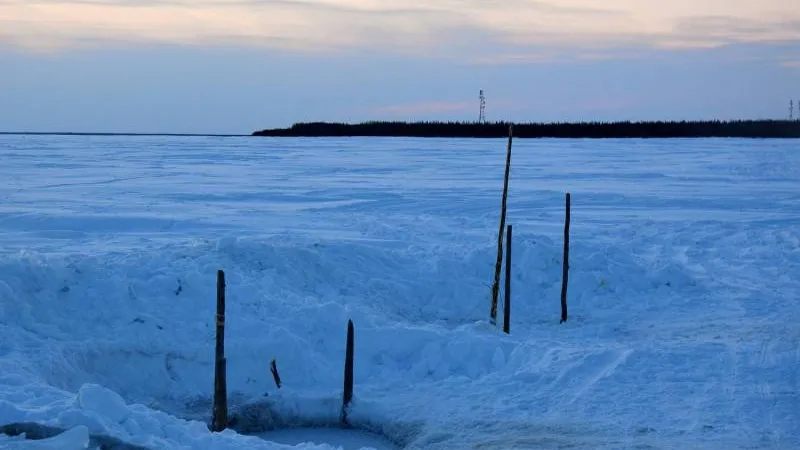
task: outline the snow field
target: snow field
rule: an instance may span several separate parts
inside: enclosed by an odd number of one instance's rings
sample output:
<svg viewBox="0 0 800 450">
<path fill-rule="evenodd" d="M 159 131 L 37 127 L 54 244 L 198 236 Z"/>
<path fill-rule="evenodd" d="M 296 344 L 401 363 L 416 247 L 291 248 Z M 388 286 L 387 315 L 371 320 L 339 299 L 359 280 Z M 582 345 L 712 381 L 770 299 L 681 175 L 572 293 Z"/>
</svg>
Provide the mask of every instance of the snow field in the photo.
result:
<svg viewBox="0 0 800 450">
<path fill-rule="evenodd" d="M 352 318 L 356 328 L 354 421 L 410 448 L 796 448 L 800 438 L 800 332 L 797 308 L 800 236 L 791 226 L 800 216 L 791 146 L 785 142 L 695 141 L 642 142 L 524 141 L 514 144 L 507 222 L 514 226 L 511 336 L 487 325 L 505 147 L 500 141 L 380 140 L 113 139 L 6 138 L 7 176 L 0 217 L 0 423 L 38 422 L 70 430 L 51 440 L 63 448 L 83 448 L 92 433 L 151 448 L 293 448 L 228 431 L 217 436 L 206 431 L 212 384 L 216 269 L 226 270 L 228 387 L 233 408 L 266 425 L 326 424 L 338 418 L 346 322 Z M 569 323 L 558 325 L 564 194 L 573 192 Z M 285 387 L 276 391 L 268 368 L 275 356 Z M 0 445 L 23 445 L 17 438 L 4 438 Z"/>
</svg>

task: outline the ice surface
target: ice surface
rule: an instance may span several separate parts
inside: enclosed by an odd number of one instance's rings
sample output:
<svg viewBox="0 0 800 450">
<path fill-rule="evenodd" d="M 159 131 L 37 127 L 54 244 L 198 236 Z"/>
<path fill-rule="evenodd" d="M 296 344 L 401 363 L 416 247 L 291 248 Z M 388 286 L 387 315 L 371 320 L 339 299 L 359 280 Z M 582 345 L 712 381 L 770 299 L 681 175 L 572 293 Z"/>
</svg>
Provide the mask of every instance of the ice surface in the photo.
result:
<svg viewBox="0 0 800 450">
<path fill-rule="evenodd" d="M 355 424 L 411 449 L 609 448 L 800 449 L 800 179 L 798 140 L 519 140 L 514 143 L 507 220 L 514 225 L 512 333 L 509 337 L 487 324 L 505 152 L 504 140 L 198 138 L 2 136 L 0 140 L 0 403 L 0 425 L 32 421 L 66 431 L 41 442 L 0 436 L 0 448 L 34 444 L 80 449 L 90 437 L 104 436 L 151 449 L 331 449 L 328 443 L 285 445 L 232 431 L 208 432 L 212 383 L 216 269 L 225 269 L 228 292 L 226 350 L 232 411 L 253 411 L 239 422 L 270 427 L 323 425 L 338 420 L 347 319 L 355 322 L 355 399 L 350 416 Z M 572 192 L 570 321 L 558 325 L 564 192 Z M 276 390 L 268 366 L 275 357 L 284 385 Z"/>
<path fill-rule="evenodd" d="M 346 450 L 357 450 L 361 449 L 382 450 L 395 450 L 394 446 L 384 440 L 366 432 L 341 429 L 337 428 L 299 428 L 295 429 L 286 429 L 269 432 L 261 435 L 264 439 L 271 441 L 285 444 L 324 443 Z"/>
<path fill-rule="evenodd" d="M 87 449 L 89 446 L 89 432 L 86 426 L 77 426 L 53 437 L 35 440 L 27 439 L 23 436 L 9 438 L 4 435 L 0 434 L 0 448 L 11 450 L 21 449 L 32 450 L 72 450 Z"/>
</svg>

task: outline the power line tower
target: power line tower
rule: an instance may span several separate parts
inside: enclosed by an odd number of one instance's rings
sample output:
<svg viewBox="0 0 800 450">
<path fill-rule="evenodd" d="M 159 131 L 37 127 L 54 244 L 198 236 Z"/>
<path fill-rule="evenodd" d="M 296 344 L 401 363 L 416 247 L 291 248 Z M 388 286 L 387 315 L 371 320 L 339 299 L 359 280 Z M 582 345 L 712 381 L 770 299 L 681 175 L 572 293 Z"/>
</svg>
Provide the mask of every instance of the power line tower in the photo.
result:
<svg viewBox="0 0 800 450">
<path fill-rule="evenodd" d="M 484 91 L 480 90 L 479 96 L 480 104 L 479 117 L 478 121 L 479 123 L 483 123 L 486 121 L 485 110 L 486 105 Z"/>
<path fill-rule="evenodd" d="M 790 100 L 789 109 L 789 119 L 790 121 L 794 120 L 794 104 L 793 100 Z M 799 109 L 800 107 L 800 102 L 798 105 Z"/>
</svg>

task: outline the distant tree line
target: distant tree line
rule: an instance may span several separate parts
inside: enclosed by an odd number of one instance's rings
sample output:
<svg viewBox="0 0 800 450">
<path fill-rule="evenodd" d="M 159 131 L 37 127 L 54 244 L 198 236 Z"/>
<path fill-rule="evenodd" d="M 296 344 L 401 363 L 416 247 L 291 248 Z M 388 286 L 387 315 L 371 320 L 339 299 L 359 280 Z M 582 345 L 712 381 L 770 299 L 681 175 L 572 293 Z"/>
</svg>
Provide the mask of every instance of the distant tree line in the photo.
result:
<svg viewBox="0 0 800 450">
<path fill-rule="evenodd" d="M 547 123 L 514 123 L 514 136 L 521 138 L 699 138 L 708 137 L 731 138 L 800 138 L 800 121 L 778 120 L 744 120 L 726 121 L 715 120 L 711 121 L 588 122 L 572 123 L 565 122 Z M 499 138 L 507 136 L 510 122 L 454 122 L 420 121 L 416 122 L 371 121 L 354 124 L 319 122 L 297 123 L 289 128 L 260 130 L 251 134 L 255 136 L 291 137 L 414 137 L 445 138 Z"/>
</svg>

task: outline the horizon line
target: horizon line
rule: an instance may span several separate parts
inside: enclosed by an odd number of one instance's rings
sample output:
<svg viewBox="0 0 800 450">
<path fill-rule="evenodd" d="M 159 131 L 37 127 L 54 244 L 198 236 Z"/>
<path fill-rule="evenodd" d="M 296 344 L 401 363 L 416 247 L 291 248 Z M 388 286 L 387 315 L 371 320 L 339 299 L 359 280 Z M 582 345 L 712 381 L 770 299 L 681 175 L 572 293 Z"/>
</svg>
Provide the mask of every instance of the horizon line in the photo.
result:
<svg viewBox="0 0 800 450">
<path fill-rule="evenodd" d="M 162 136 L 183 137 L 250 137 L 250 134 L 222 134 L 200 133 L 172 133 L 164 132 L 160 133 L 156 132 L 62 132 L 42 132 L 20 131 L 0 131 L 0 135 L 41 135 L 64 136 L 74 135 L 75 136 L 144 136 L 142 137 L 150 136 L 155 137 Z"/>
<path fill-rule="evenodd" d="M 668 120 L 664 119 L 638 120 L 627 119 L 621 120 L 545 121 L 526 121 L 500 120 L 480 122 L 476 120 L 427 120 L 423 119 L 413 120 L 386 120 L 374 119 L 355 122 L 317 121 L 299 121 L 285 127 L 261 128 L 245 134 L 235 133 L 185 133 L 163 132 L 93 132 L 71 131 L 0 131 L 0 135 L 33 136 L 110 136 L 153 137 L 253 137 L 256 132 L 283 130 L 288 130 L 295 126 L 317 124 L 350 126 L 377 123 L 398 123 L 413 124 L 417 123 L 442 124 L 455 123 L 477 125 L 507 124 L 518 125 L 565 125 L 629 123 L 634 124 L 657 123 L 706 122 L 794 122 L 800 119 L 778 118 L 751 118 L 749 119 L 678 119 Z"/>
</svg>

